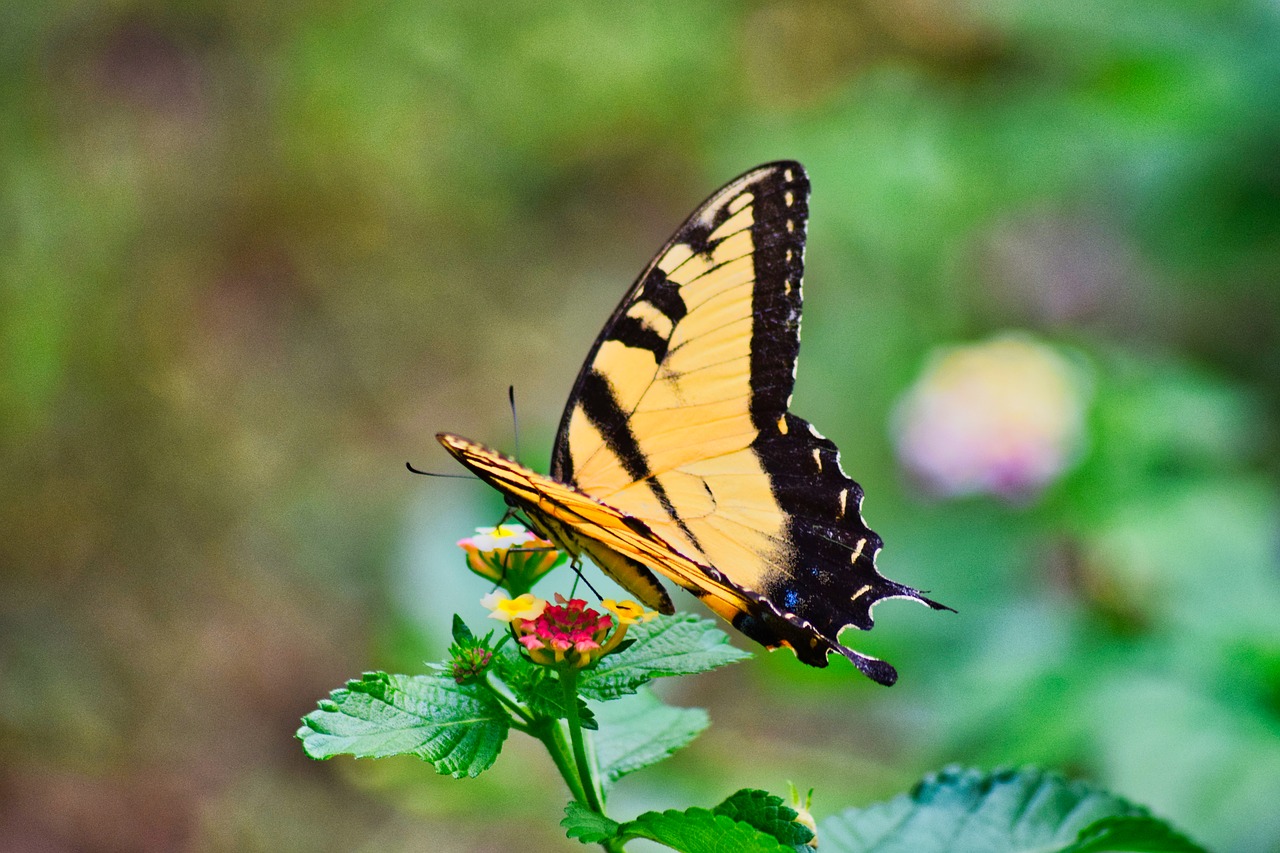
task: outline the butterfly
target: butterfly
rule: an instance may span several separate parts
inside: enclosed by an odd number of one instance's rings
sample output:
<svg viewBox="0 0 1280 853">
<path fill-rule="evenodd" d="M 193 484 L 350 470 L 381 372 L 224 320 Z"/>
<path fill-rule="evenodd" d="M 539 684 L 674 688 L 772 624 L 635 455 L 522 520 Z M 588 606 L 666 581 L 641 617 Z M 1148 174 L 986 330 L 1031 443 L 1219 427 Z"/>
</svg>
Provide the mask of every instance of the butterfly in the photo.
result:
<svg viewBox="0 0 1280 853">
<path fill-rule="evenodd" d="M 837 446 L 789 410 L 799 347 L 801 288 L 810 184 L 800 163 L 782 161 L 759 166 L 722 186 L 684 222 L 629 289 L 593 344 L 569 397 L 555 439 L 549 478 L 497 451 L 448 432 L 436 437 L 461 463 L 501 493 L 538 533 L 578 559 L 584 554 L 644 604 L 667 614 L 675 610 L 658 574 L 691 592 L 739 631 L 770 649 L 787 646 L 806 664 L 825 668 L 830 652 L 840 653 L 874 681 L 891 685 L 898 675 L 890 664 L 843 646 L 837 638 L 844 627 L 872 628 L 872 606 L 886 598 L 909 598 L 939 609 L 950 609 L 878 573 L 874 560 L 883 543 L 861 518 L 862 488 L 842 472 Z"/>
</svg>

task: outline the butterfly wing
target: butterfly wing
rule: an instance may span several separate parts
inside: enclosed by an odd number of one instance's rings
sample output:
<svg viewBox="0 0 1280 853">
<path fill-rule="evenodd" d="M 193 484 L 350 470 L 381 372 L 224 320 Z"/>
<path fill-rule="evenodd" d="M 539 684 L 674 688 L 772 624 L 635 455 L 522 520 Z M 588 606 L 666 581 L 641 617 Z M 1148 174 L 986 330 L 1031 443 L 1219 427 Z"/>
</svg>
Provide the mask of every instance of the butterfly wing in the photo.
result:
<svg viewBox="0 0 1280 853">
<path fill-rule="evenodd" d="M 650 607 L 669 614 L 675 612 L 669 596 L 648 567 L 653 565 L 674 578 L 699 578 L 696 593 L 710 608 L 729 619 L 740 610 L 743 597 L 754 598 L 754 594 L 737 586 L 715 569 L 696 563 L 671 546 L 642 521 L 597 500 L 570 485 L 542 476 L 495 450 L 453 434 L 441 433 L 436 436 L 445 448 L 476 475 L 504 494 L 510 504 L 522 510 L 540 534 L 576 554 L 587 553 L 602 569 Z M 890 684 L 895 676 L 892 667 L 870 658 L 862 658 L 877 680 Z M 760 600 L 759 605 L 767 608 L 768 603 Z"/>
<path fill-rule="evenodd" d="M 939 608 L 915 590 L 882 577 L 874 566 L 881 541 L 860 516 L 862 489 L 841 470 L 836 446 L 788 411 L 799 344 L 803 255 L 808 211 L 809 181 L 798 162 L 777 162 L 754 169 L 721 188 L 684 223 L 623 298 L 592 349 L 566 406 L 553 452 L 552 477 L 638 521 L 674 552 L 652 560 L 630 555 L 692 591 L 744 633 L 769 647 L 790 646 L 804 663 L 825 667 L 829 651 L 840 651 L 874 679 L 890 684 L 896 676 L 891 667 L 840 645 L 837 636 L 844 627 L 871 628 L 871 606 L 888 597 L 908 597 Z"/>
<path fill-rule="evenodd" d="M 621 585 L 651 608 L 669 614 L 675 611 L 668 594 L 646 564 L 689 561 L 658 537 L 642 523 L 570 486 L 540 475 L 500 452 L 453 434 L 441 433 L 436 437 L 450 453 L 479 477 L 502 493 L 510 505 L 520 508 L 540 534 L 576 556 L 585 553 Z M 698 570 L 691 563 L 683 569 L 692 573 Z"/>
</svg>

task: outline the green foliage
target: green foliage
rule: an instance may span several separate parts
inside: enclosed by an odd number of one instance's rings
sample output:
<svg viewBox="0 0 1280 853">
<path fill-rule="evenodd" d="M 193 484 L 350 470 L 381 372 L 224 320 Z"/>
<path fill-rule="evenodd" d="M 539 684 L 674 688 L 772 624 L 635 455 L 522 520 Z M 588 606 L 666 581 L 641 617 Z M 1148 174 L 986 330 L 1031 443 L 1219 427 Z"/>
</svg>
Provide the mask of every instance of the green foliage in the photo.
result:
<svg viewBox="0 0 1280 853">
<path fill-rule="evenodd" d="M 923 780 L 910 792 L 885 803 L 850 810 L 820 822 L 818 833 L 824 853 L 959 853 L 979 850 L 989 853 L 1081 853 L 1106 850 L 1127 851 L 1166 851 L 1170 853 L 1204 853 L 1201 849 L 1140 808 L 1102 790 L 1031 768 L 984 773 L 974 770 L 949 769 Z"/>
<path fill-rule="evenodd" d="M 582 695 L 590 699 L 606 700 L 637 691 L 643 685 L 656 678 L 705 672 L 750 657 L 749 653 L 741 651 L 728 643 L 728 637 L 712 621 L 687 614 L 677 614 L 672 616 L 660 616 L 648 622 L 632 625 L 627 636 L 636 642 L 620 653 L 603 658 L 596 666 L 581 675 L 579 686 Z"/>
<path fill-rule="evenodd" d="M 533 716 L 551 719 L 567 719 L 569 711 L 565 694 L 555 671 L 546 667 L 533 664 L 515 649 L 506 647 L 495 653 L 494 671 L 505 685 L 513 692 L 517 700 L 525 705 Z M 576 703 L 584 728 L 595 729 L 594 710 L 580 697 L 576 697 Z"/>
<path fill-rule="evenodd" d="M 807 826 L 796 821 L 798 814 L 796 810 L 787 805 L 783 799 L 766 791 L 754 789 L 741 789 L 714 808 L 713 812 L 750 825 L 776 838 L 782 843 L 798 847 L 807 845 L 815 835 Z"/>
<path fill-rule="evenodd" d="M 611 783 L 630 773 L 659 762 L 691 743 L 711 722 L 705 710 L 694 708 L 679 708 L 665 705 L 647 689 L 641 687 L 635 695 L 626 695 L 609 702 L 597 703 L 595 711 L 600 731 L 594 741 L 596 756 L 604 782 Z"/>
<path fill-rule="evenodd" d="M 1063 849 L 1062 853 L 1112 853 L 1116 851 L 1134 851 L 1138 853 L 1205 853 L 1203 848 L 1191 841 L 1164 822 L 1149 816 L 1117 816 L 1100 819 L 1082 830 L 1075 843 Z"/>
<path fill-rule="evenodd" d="M 682 811 L 648 812 L 625 824 L 618 830 L 621 838 L 643 838 L 658 842 L 685 853 L 723 853 L 731 850 L 746 853 L 795 853 L 795 848 L 745 822 L 703 808 L 692 808 Z"/>
<path fill-rule="evenodd" d="M 559 824 L 565 828 L 567 837 L 578 840 L 585 844 L 602 842 L 617 837 L 621 824 L 599 813 L 576 801 L 570 801 L 565 808 L 566 816 Z"/>
<path fill-rule="evenodd" d="M 336 691 L 305 719 L 298 733 L 308 756 L 325 759 L 342 753 L 366 758 L 410 754 L 432 762 L 440 773 L 475 776 L 492 765 L 512 725 L 538 737 L 552 749 L 561 742 L 549 733 L 563 721 L 586 732 L 599 732 L 594 745 L 594 770 L 588 769 L 602 787 L 664 759 L 690 743 L 710 722 L 704 710 L 667 707 L 643 686 L 657 676 L 707 670 L 749 656 L 727 644 L 727 637 L 710 622 L 692 617 L 676 617 L 631 627 L 627 642 L 584 672 L 535 664 L 510 645 L 499 643 L 489 668 L 497 683 L 471 677 L 460 683 L 446 675 L 403 676 L 372 672 Z M 451 662 L 435 667 L 453 676 L 460 650 L 489 650 L 492 633 L 479 640 L 459 616 L 453 617 Z M 602 678 L 594 678 L 597 669 L 616 659 L 622 664 L 608 668 Z M 568 755 L 558 756 L 567 767 Z"/>
<path fill-rule="evenodd" d="M 654 677 L 714 668 L 743 656 L 725 644 L 726 636 L 706 620 L 677 617 L 634 626 L 630 643 L 582 670 L 567 663 L 540 666 L 511 648 L 497 648 L 488 676 L 461 684 L 443 675 L 405 677 L 372 672 L 334 692 L 303 720 L 298 736 L 313 759 L 345 754 L 371 758 L 410 753 L 457 777 L 476 775 L 493 764 L 510 727 L 529 733 L 544 743 L 573 795 L 561 824 L 569 838 L 619 851 L 628 840 L 645 839 L 688 853 L 807 851 L 814 838 L 811 819 L 764 790 L 741 789 L 713 809 L 650 811 L 622 824 L 605 815 L 603 792 L 625 775 L 657 763 L 690 743 L 710 722 L 704 710 L 667 707 L 644 685 Z M 821 823 L 822 850 L 840 853 L 964 853 L 971 850 L 1014 853 L 1102 853 L 1109 850 L 1148 853 L 1203 853 L 1202 849 L 1142 808 L 1101 790 L 1035 769 L 1007 770 L 986 774 L 973 770 L 949 769 L 923 780 L 909 793 L 888 802 L 846 811 Z M 460 618 L 454 617 L 452 655 L 462 648 L 487 651 L 491 636 L 479 641 Z M 611 661 L 619 662 L 593 680 L 594 673 Z"/>
<path fill-rule="evenodd" d="M 321 701 L 319 709 L 306 716 L 297 734 L 309 756 L 320 760 L 347 753 L 359 758 L 411 754 L 433 763 L 438 773 L 474 777 L 494 763 L 509 729 L 509 716 L 489 690 L 478 684 L 457 685 L 452 679 L 438 675 L 402 676 L 376 672 L 348 682 L 346 688 L 333 691 L 329 699 Z"/>
<path fill-rule="evenodd" d="M 1102 790 L 1032 768 L 985 773 L 951 768 L 924 780 L 910 792 L 885 803 L 848 811 L 822 821 L 818 832 L 819 850 L 837 853 L 1117 853 L 1205 853 L 1204 849 L 1142 809 Z M 618 823 L 571 802 L 561 823 L 568 836 L 589 844 L 644 838 L 687 853 L 733 850 L 807 852 L 814 835 L 781 798 L 761 790 L 741 789 L 712 810 L 693 808 L 682 811 L 647 812 L 630 821 Z"/>
<path fill-rule="evenodd" d="M 566 816 L 561 822 L 568 836 L 586 843 L 599 843 L 613 839 L 624 841 L 640 838 L 651 840 L 685 853 L 725 853 L 730 850 L 745 853 L 796 853 L 796 842 L 785 840 L 799 838 L 802 845 L 812 834 L 801 825 L 796 833 L 794 824 L 785 825 L 776 819 L 780 811 L 766 803 L 770 796 L 761 792 L 743 790 L 715 809 L 693 808 L 682 811 L 647 812 L 626 823 L 607 822 L 572 802 L 566 808 Z"/>
</svg>

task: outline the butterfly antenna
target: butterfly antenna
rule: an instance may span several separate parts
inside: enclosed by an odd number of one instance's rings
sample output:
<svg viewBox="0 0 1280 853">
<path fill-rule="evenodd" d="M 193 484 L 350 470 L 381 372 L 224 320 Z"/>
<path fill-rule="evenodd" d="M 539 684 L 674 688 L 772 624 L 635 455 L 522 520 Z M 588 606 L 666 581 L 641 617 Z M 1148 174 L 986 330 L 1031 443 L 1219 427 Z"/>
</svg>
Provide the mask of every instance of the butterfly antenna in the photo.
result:
<svg viewBox="0 0 1280 853">
<path fill-rule="evenodd" d="M 515 458 L 518 462 L 521 459 L 519 433 L 514 394 L 514 385 L 509 385 L 508 393 L 510 410 L 512 415 L 515 451 Z"/>
<path fill-rule="evenodd" d="M 463 474 L 429 472 L 415 468 L 410 462 L 405 462 L 406 468 L 411 472 L 415 474 L 432 477 L 472 480 L 476 482 L 483 482 L 474 477 Z"/>
</svg>

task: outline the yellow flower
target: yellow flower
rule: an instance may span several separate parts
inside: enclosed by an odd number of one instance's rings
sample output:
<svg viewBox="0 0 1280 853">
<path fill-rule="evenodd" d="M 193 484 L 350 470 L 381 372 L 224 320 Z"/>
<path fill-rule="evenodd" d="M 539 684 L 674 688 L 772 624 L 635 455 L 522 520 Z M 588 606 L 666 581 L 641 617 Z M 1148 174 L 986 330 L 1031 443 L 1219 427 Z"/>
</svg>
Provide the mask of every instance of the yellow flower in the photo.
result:
<svg viewBox="0 0 1280 853">
<path fill-rule="evenodd" d="M 602 605 L 616 616 L 620 625 L 629 625 L 648 621 L 660 615 L 655 611 L 646 611 L 642 605 L 630 600 L 620 602 L 610 599 L 604 599 Z"/>
<path fill-rule="evenodd" d="M 549 603 L 526 592 L 512 600 L 504 591 L 496 590 L 481 598 L 481 605 L 490 611 L 490 618 L 510 623 L 514 620 L 533 620 L 540 617 Z"/>
</svg>

